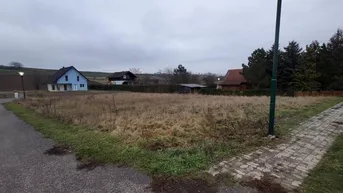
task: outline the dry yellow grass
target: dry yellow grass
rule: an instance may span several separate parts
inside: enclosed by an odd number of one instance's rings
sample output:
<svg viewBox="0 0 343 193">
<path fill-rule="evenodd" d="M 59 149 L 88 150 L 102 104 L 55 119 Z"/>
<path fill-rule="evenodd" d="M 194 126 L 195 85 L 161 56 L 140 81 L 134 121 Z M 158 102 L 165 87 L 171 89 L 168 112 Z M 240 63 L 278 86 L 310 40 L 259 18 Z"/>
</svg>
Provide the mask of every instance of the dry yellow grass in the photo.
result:
<svg viewBox="0 0 343 193">
<path fill-rule="evenodd" d="M 269 97 L 251 97 L 190 95 L 168 94 L 121 93 L 113 94 L 87 95 L 83 96 L 33 97 L 21 103 L 37 112 L 47 116 L 54 117 L 65 122 L 86 126 L 88 128 L 92 128 L 97 131 L 106 132 L 112 135 L 118 136 L 128 143 L 135 143 L 145 148 L 156 149 L 174 147 L 188 147 L 203 143 L 209 143 L 228 140 L 235 140 L 239 143 L 250 143 L 249 138 L 254 138 L 264 136 L 267 129 L 267 123 L 269 103 Z M 322 101 L 325 97 L 278 97 L 277 104 L 277 110 L 289 110 L 298 109 Z"/>
</svg>

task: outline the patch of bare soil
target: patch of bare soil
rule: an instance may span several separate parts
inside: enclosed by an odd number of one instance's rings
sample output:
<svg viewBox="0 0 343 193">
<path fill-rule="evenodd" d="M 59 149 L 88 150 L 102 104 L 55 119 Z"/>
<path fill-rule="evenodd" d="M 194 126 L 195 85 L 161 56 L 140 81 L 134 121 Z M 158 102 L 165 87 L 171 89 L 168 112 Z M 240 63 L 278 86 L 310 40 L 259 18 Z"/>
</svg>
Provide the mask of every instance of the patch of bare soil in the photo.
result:
<svg viewBox="0 0 343 193">
<path fill-rule="evenodd" d="M 340 109 L 343 105 L 338 105 L 338 106 L 331 108 L 334 109 L 337 110 L 335 109 Z"/>
<path fill-rule="evenodd" d="M 271 178 L 267 177 L 265 177 L 260 180 L 255 179 L 243 182 L 242 181 L 242 185 L 254 188 L 258 190 L 259 192 L 264 193 L 286 193 L 290 191 L 288 191 L 278 183 L 273 182 Z"/>
<path fill-rule="evenodd" d="M 69 146 L 61 145 L 54 145 L 53 147 L 45 151 L 44 154 L 49 155 L 55 155 L 60 156 L 64 155 L 72 153 L 71 152 L 71 150 L 67 147 Z"/>
<path fill-rule="evenodd" d="M 213 183 L 211 183 L 208 181 L 204 179 L 188 178 L 181 178 L 165 177 L 159 176 L 157 177 L 153 177 L 152 181 L 150 185 L 150 189 L 155 193 L 217 193 L 218 189 L 217 184 Z"/>
<path fill-rule="evenodd" d="M 77 164 L 77 168 L 75 169 L 80 170 L 85 170 L 90 171 L 94 169 L 99 166 L 100 166 L 104 165 L 96 161 L 92 160 L 88 160 L 86 161 L 81 161 L 81 162 Z"/>
</svg>

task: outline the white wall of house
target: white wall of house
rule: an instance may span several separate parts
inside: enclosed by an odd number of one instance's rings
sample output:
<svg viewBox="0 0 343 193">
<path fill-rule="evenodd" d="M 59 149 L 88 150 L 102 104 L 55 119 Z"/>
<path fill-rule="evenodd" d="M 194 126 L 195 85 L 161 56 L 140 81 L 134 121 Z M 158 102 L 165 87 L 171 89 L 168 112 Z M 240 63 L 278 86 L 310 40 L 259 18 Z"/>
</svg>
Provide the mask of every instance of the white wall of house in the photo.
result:
<svg viewBox="0 0 343 193">
<path fill-rule="evenodd" d="M 118 81 L 112 81 L 110 82 L 114 85 L 124 85 L 122 84 L 126 81 L 116 80 Z"/>
<path fill-rule="evenodd" d="M 47 87 L 48 87 L 48 91 L 55 92 L 59 91 L 56 89 L 56 85 L 54 90 L 51 88 L 53 88 L 52 84 L 48 84 Z"/>
<path fill-rule="evenodd" d="M 68 71 L 55 82 L 58 84 L 63 84 L 72 85 L 70 90 L 77 91 L 84 91 L 88 90 L 88 83 L 86 78 L 75 69 L 73 68 Z"/>
<path fill-rule="evenodd" d="M 48 91 L 55 92 L 64 91 L 72 91 L 73 89 L 72 90 L 72 85 L 68 84 L 48 84 L 47 87 L 48 87 Z M 66 85 L 66 90 L 65 90 L 65 86 L 63 85 Z"/>
</svg>

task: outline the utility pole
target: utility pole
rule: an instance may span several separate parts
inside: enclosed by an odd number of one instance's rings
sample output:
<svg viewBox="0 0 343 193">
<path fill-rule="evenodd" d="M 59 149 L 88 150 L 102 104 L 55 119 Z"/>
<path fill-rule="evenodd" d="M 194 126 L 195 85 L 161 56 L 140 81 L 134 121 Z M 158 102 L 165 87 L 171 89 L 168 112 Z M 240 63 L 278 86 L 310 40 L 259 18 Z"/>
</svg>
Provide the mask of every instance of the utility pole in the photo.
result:
<svg viewBox="0 0 343 193">
<path fill-rule="evenodd" d="M 281 14 L 282 0 L 277 0 L 277 10 L 276 19 L 275 38 L 274 48 L 273 61 L 272 77 L 271 82 L 271 92 L 270 103 L 269 122 L 269 129 L 268 133 L 270 137 L 275 137 L 275 130 L 274 126 L 275 114 L 276 94 L 277 86 L 277 68 L 278 64 L 279 48 L 279 40 L 280 28 Z"/>
</svg>

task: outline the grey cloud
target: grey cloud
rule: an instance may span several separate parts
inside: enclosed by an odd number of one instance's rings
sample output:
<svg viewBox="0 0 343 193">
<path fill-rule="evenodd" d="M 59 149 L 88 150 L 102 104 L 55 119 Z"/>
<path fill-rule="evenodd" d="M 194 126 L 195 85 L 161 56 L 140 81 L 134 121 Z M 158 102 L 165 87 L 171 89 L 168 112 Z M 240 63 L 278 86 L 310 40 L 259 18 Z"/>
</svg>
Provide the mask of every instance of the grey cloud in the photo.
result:
<svg viewBox="0 0 343 193">
<path fill-rule="evenodd" d="M 0 1 L 0 64 L 6 64 L 12 61 L 19 61 L 28 66 L 55 68 L 72 64 L 82 70 L 93 70 L 110 71 L 125 70 L 129 68 L 139 68 L 145 72 L 155 72 L 165 67 L 174 67 L 181 63 L 194 72 L 204 72 L 225 73 L 228 68 L 239 68 L 255 48 L 261 47 L 270 48 L 273 42 L 276 0 L 248 0 L 244 1 L 224 0 L 209 1 L 205 0 L 173 1 L 164 1 L 154 0 L 140 1 L 136 0 L 120 1 L 103 0 L 97 1 L 88 0 L 78 1 L 13 0 L 13 1 Z M 298 40 L 302 46 L 316 39 L 320 41 L 327 41 L 338 27 L 343 27 L 340 19 L 343 15 L 340 9 L 343 5 L 343 1 L 333 0 L 284 0 L 283 5 L 281 36 L 281 46 L 285 46 L 289 40 Z"/>
</svg>

